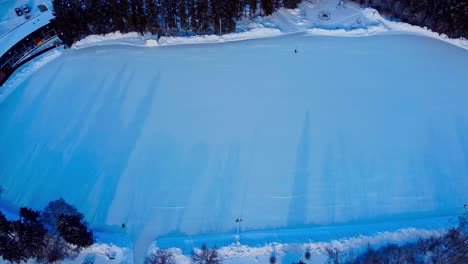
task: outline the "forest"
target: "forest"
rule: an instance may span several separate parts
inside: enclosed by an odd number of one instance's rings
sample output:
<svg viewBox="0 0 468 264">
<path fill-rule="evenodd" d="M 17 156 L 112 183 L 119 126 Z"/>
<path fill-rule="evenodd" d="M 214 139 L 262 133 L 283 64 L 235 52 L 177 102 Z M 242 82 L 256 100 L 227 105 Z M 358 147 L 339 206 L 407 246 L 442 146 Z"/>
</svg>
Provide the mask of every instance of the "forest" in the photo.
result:
<svg viewBox="0 0 468 264">
<path fill-rule="evenodd" d="M 382 14 L 404 22 L 428 28 L 436 32 L 445 34 L 450 37 L 455 38 L 463 37 L 468 39 L 468 0 L 352 0 L 364 6 L 369 6 L 375 8 Z"/>
<path fill-rule="evenodd" d="M 236 21 L 259 15 L 269 15 L 281 7 L 296 8 L 300 0 L 53 0 L 53 8 L 57 26 L 65 36 L 72 43 L 90 34 L 104 34 L 117 31 L 124 33 L 131 32 L 149 33 L 159 36 L 185 36 L 205 34 L 223 34 L 231 32 L 235 29 Z"/>
<path fill-rule="evenodd" d="M 117 31 L 124 33 L 131 32 L 149 33 L 159 36 L 188 36 L 204 34 L 223 34 L 235 31 L 236 21 L 260 15 L 268 16 L 281 7 L 292 9 L 297 7 L 301 0 L 53 0 L 53 7 L 56 24 L 70 44 L 88 35 L 95 34 L 104 34 Z M 425 27 L 437 32 L 446 34 L 450 37 L 468 37 L 468 0 L 352 0 L 362 5 L 375 8 L 382 14 L 404 22 Z"/>
</svg>

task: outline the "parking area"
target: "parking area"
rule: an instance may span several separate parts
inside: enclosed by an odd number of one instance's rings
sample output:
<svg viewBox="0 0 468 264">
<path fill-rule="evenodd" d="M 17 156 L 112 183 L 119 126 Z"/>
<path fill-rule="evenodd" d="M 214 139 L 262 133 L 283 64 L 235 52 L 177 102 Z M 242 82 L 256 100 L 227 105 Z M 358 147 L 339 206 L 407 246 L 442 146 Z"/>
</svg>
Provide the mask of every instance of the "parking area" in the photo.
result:
<svg viewBox="0 0 468 264">
<path fill-rule="evenodd" d="M 38 15 L 41 11 L 38 6 L 42 4 L 49 8 L 51 7 L 51 0 L 0 0 L 0 37 L 16 27 L 20 25 L 29 19 L 33 18 L 33 17 Z"/>
</svg>

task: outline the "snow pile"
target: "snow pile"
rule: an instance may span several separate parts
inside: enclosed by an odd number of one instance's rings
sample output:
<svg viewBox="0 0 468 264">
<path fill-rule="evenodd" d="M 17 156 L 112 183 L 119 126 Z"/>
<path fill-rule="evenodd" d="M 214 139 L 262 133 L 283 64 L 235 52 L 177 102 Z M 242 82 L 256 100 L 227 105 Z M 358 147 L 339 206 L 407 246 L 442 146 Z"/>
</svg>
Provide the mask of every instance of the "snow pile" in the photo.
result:
<svg viewBox="0 0 468 264">
<path fill-rule="evenodd" d="M 434 230 L 428 230 L 422 229 L 408 228 L 406 229 L 402 229 L 395 232 L 381 232 L 374 236 L 361 236 L 332 241 L 329 243 L 324 243 L 332 247 L 337 248 L 343 251 L 351 249 L 357 249 L 366 247 L 368 245 L 374 246 L 378 246 L 391 243 L 397 244 L 401 244 L 415 241 L 419 239 L 424 239 L 432 237 L 439 237 L 443 235 L 448 229 Z"/>
<path fill-rule="evenodd" d="M 122 264 L 133 263 L 131 248 L 127 247 L 123 247 L 111 244 L 96 243 L 90 247 L 82 250 L 78 256 L 74 259 L 66 259 L 60 263 L 66 264 L 91 263 L 99 264 L 110 263 L 120 263 Z"/>
<path fill-rule="evenodd" d="M 343 29 L 330 29 L 316 28 L 308 29 L 306 32 L 310 35 L 334 36 L 343 37 L 358 37 L 374 35 L 374 34 L 386 32 L 389 31 L 383 26 L 371 26 L 367 28 L 360 28 L 351 30 Z"/>
<path fill-rule="evenodd" d="M 278 36 L 282 34 L 279 29 L 269 28 L 255 28 L 248 31 L 242 32 L 233 33 L 225 34 L 221 36 L 215 35 L 206 35 L 187 37 L 162 37 L 158 40 L 160 45 L 175 45 L 188 44 L 209 43 L 213 43 L 233 41 L 237 41 L 256 38 L 262 38 L 269 37 Z"/>
<path fill-rule="evenodd" d="M 125 33 L 125 34 L 118 32 L 109 33 L 104 35 L 91 35 L 73 44 L 73 47 L 78 49 L 81 48 L 99 45 L 117 45 L 115 44 L 139 45 L 144 46 L 145 43 L 142 36 L 135 32 Z"/>
<path fill-rule="evenodd" d="M 157 40 L 153 39 L 148 39 L 146 40 L 145 41 L 145 46 L 150 47 L 154 47 L 159 46 L 159 44 Z"/>
</svg>

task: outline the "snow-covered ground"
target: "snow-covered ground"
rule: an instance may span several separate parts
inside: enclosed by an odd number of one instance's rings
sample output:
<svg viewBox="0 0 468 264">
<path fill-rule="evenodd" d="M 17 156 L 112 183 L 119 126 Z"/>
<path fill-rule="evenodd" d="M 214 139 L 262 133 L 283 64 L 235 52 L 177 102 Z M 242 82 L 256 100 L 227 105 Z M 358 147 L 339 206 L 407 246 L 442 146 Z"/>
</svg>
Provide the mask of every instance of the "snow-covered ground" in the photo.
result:
<svg viewBox="0 0 468 264">
<path fill-rule="evenodd" d="M 0 0 L 0 42 L 3 46 L 2 38 L 6 36 L 16 28 L 20 27 L 25 23 L 33 22 L 40 16 L 41 12 L 38 7 L 38 5 L 43 4 L 50 9 L 52 7 L 51 0 Z M 30 17 L 28 20 L 25 15 L 19 16 L 18 17 L 15 11 L 15 8 L 20 8 L 25 4 L 29 7 L 30 11 L 29 15 Z"/>
<path fill-rule="evenodd" d="M 218 239 L 221 234 L 235 234 L 235 218 L 242 218 L 240 246 L 230 246 L 232 237 L 222 238 L 224 257 L 239 249 L 243 252 L 257 251 L 262 253 L 233 255 L 227 263 L 252 263 L 252 256 L 260 262 L 267 259 L 273 248 L 296 247 L 303 249 L 308 243 L 355 236 L 365 231 L 352 233 L 353 226 L 393 221 L 398 228 L 378 224 L 363 241 L 370 241 L 387 229 L 399 235 L 399 228 L 418 227 L 409 239 L 439 230 L 449 223 L 433 217 L 458 215 L 468 199 L 468 134 L 467 82 L 468 54 L 464 40 L 449 40 L 423 29 L 385 20 L 371 10 L 335 7 L 329 2 L 314 3 L 304 2 L 299 10 L 282 10 L 270 17 L 247 21 L 239 26 L 239 32 L 220 37 L 164 38 L 157 43 L 135 34 L 87 38 L 74 49 L 55 51 L 26 65 L 5 84 L 0 105 L 0 147 L 0 184 L 4 190 L 2 198 L 18 206 L 27 205 L 39 209 L 60 196 L 78 207 L 97 230 L 107 230 L 125 223 L 128 229 L 111 236 L 90 250 L 106 261 L 105 254 L 114 251 L 120 262 L 131 262 L 130 248 L 134 249 L 137 262 L 141 260 L 151 242 L 161 237 L 158 245 L 175 237 L 197 237 L 194 245 Z M 333 228 L 334 236 L 292 239 L 295 229 L 327 226 Z M 229 43 L 182 46 L 173 44 L 220 42 L 280 34 L 284 36 Z M 264 239 L 255 238 L 258 243 L 283 242 L 280 246 L 254 244 L 242 239 L 256 230 Z M 317 14 L 331 9 L 332 19 L 321 22 Z M 341 38 L 323 35 L 369 36 L 365 38 Z M 112 249 L 114 235 L 118 247 Z M 284 253 L 288 259 L 296 253 Z"/>
</svg>

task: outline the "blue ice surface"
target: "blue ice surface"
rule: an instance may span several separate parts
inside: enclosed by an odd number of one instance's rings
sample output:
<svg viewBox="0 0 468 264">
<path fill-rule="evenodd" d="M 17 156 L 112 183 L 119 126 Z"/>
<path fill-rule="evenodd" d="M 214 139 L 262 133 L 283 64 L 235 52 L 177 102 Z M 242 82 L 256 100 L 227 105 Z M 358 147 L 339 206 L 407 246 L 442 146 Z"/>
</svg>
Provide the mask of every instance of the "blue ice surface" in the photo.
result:
<svg viewBox="0 0 468 264">
<path fill-rule="evenodd" d="M 62 197 L 83 212 L 97 230 L 126 224 L 126 233 L 133 242 L 137 257 L 143 255 L 151 241 L 159 237 L 235 232 L 235 218 L 244 218 L 241 231 L 366 223 L 458 215 L 468 199 L 468 74 L 468 51 L 437 40 L 409 35 L 385 35 L 361 38 L 318 37 L 295 34 L 283 37 L 219 44 L 144 48 L 124 46 L 107 46 L 65 51 L 62 56 L 42 68 L 22 83 L 0 106 L 0 183 L 4 190 L 2 197 L 9 203 L 41 209 L 50 201 Z"/>
</svg>

